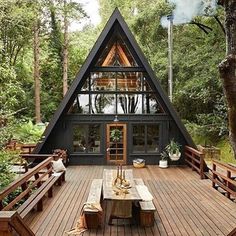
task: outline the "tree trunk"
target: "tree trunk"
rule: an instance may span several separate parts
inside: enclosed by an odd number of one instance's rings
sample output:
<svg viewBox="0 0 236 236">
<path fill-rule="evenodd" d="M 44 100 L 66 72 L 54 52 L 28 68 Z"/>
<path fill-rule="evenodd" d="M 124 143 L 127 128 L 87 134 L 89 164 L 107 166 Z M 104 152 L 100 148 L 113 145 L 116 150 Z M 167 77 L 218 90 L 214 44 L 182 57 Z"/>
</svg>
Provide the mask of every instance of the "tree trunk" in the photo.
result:
<svg viewBox="0 0 236 236">
<path fill-rule="evenodd" d="M 68 24 L 69 26 L 68 20 L 66 6 L 67 2 L 68 1 L 64 0 L 64 37 L 63 54 L 63 95 L 64 97 L 68 89 Z"/>
<path fill-rule="evenodd" d="M 223 83 L 223 87 L 228 107 L 229 132 L 229 136 L 234 153 L 234 157 L 236 158 L 236 0 L 226 0 L 221 2 L 225 9 L 225 18 L 226 40 L 227 47 L 226 58 L 220 63 L 219 67 L 220 75 Z"/>
<path fill-rule="evenodd" d="M 40 80 L 39 61 L 39 53 L 40 55 L 39 48 L 39 20 L 36 20 L 34 26 L 34 39 L 33 43 L 34 51 L 34 72 L 35 90 L 35 119 L 36 123 L 40 123 L 41 121 L 41 117 L 40 98 Z"/>
</svg>

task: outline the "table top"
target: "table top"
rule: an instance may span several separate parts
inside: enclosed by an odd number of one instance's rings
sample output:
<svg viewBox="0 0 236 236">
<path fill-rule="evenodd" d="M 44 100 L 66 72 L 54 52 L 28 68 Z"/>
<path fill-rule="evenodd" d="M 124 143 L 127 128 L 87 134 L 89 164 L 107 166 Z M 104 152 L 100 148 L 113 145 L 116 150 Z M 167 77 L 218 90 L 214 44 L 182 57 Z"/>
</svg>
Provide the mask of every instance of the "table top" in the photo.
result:
<svg viewBox="0 0 236 236">
<path fill-rule="evenodd" d="M 129 200 L 133 201 L 135 200 L 139 201 L 142 199 L 141 198 L 136 188 L 136 186 L 133 179 L 133 171 L 130 169 L 125 169 L 125 179 L 129 181 L 131 188 L 127 189 L 128 193 L 124 193 L 124 191 L 120 191 L 120 193 L 118 196 L 114 190 L 117 190 L 115 186 L 113 184 L 117 174 L 117 170 L 111 169 L 104 169 L 103 176 L 103 199 L 106 200 Z"/>
</svg>

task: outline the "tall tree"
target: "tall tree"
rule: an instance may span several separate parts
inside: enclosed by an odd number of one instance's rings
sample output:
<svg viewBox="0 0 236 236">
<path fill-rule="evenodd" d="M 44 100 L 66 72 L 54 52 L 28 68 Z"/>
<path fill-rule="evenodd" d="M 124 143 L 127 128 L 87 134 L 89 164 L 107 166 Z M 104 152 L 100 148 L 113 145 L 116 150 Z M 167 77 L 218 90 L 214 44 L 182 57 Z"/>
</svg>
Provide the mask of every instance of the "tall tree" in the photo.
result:
<svg viewBox="0 0 236 236">
<path fill-rule="evenodd" d="M 35 21 L 34 28 L 34 38 L 33 42 L 34 60 L 34 73 L 35 91 L 35 119 L 36 123 L 40 123 L 41 121 L 41 116 L 40 99 L 40 66 L 39 62 L 40 52 L 39 53 L 40 47 L 39 36 L 40 26 L 40 22 L 38 18 L 38 16 Z"/>
<path fill-rule="evenodd" d="M 68 19 L 67 4 L 67 0 L 64 0 L 64 18 L 63 16 L 64 22 L 64 36 L 63 53 L 63 95 L 64 97 L 68 89 L 68 36 L 69 38 L 68 31 L 69 24 Z"/>
<path fill-rule="evenodd" d="M 222 0 L 217 2 L 224 7 L 225 11 L 225 20 L 226 42 L 227 48 L 226 52 L 226 56 L 224 60 L 220 63 L 219 68 L 221 78 L 223 82 L 223 87 L 225 96 L 227 101 L 228 109 L 229 131 L 229 135 L 235 158 L 236 158 L 236 72 L 235 74 L 236 68 L 236 11 L 236 0 Z"/>
</svg>

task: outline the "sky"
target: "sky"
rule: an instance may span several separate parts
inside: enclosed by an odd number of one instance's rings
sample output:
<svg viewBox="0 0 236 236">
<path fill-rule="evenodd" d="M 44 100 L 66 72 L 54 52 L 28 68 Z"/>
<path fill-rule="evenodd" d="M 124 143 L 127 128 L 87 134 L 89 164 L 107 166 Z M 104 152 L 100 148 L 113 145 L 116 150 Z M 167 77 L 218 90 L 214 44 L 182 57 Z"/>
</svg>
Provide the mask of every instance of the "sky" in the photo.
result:
<svg viewBox="0 0 236 236">
<path fill-rule="evenodd" d="M 99 24 L 101 20 L 99 13 L 99 5 L 98 0 L 74 0 L 74 1 L 82 4 L 83 8 L 86 12 L 90 18 L 79 23 L 77 22 L 72 22 L 70 28 L 71 31 L 82 30 L 83 26 L 90 23 L 94 25 L 95 26 Z"/>
</svg>

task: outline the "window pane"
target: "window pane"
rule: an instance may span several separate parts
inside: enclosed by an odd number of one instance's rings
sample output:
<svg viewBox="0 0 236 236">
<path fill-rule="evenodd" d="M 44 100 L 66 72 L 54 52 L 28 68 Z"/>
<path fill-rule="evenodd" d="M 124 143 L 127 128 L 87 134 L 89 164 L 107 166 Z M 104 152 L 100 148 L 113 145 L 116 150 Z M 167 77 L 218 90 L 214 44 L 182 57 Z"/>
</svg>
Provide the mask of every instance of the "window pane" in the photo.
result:
<svg viewBox="0 0 236 236">
<path fill-rule="evenodd" d="M 145 126 L 143 125 L 133 125 L 133 152 L 144 153 L 145 151 Z"/>
<path fill-rule="evenodd" d="M 91 94 L 91 106 L 92 104 L 91 110 L 92 114 L 97 114 L 101 113 L 108 114 L 115 114 L 116 112 L 116 98 L 114 94 Z"/>
<path fill-rule="evenodd" d="M 147 152 L 157 152 L 161 151 L 159 149 L 159 125 L 147 125 Z"/>
<path fill-rule="evenodd" d="M 154 94 L 145 94 L 144 97 L 144 113 L 155 114 L 160 113 L 164 113 L 162 108 L 158 102 Z"/>
<path fill-rule="evenodd" d="M 129 113 L 142 114 L 142 95 L 140 94 L 119 94 L 117 98 L 117 113 L 120 114 L 127 114 Z"/>
<path fill-rule="evenodd" d="M 73 127 L 73 151 L 76 152 L 86 152 L 86 137 L 87 129 L 87 125 L 84 125 L 80 124 L 82 125 L 77 125 Z"/>
<path fill-rule="evenodd" d="M 148 82 L 148 80 L 145 76 L 143 79 L 143 91 L 152 91 L 152 90 Z"/>
<path fill-rule="evenodd" d="M 113 72 L 93 72 L 95 73 L 91 73 L 91 91 L 115 91 L 116 89 L 116 83 L 115 78 L 116 74 Z"/>
<path fill-rule="evenodd" d="M 87 78 L 84 83 L 81 89 L 81 91 L 89 91 L 89 78 Z"/>
<path fill-rule="evenodd" d="M 87 146 L 88 152 L 96 153 L 100 153 L 100 142 L 101 138 L 100 133 L 100 125 L 94 124 L 96 125 L 89 125 L 88 136 L 88 148 Z"/>
<path fill-rule="evenodd" d="M 122 91 L 141 91 L 142 89 L 141 81 L 142 73 L 136 72 L 128 72 L 124 73 L 120 72 L 118 73 L 117 74 L 117 90 Z"/>
<path fill-rule="evenodd" d="M 89 112 L 89 95 L 87 94 L 80 94 L 79 96 L 78 94 L 75 100 L 68 113 L 77 113 L 88 114 Z"/>
<path fill-rule="evenodd" d="M 137 66 L 137 64 L 127 46 L 119 34 L 118 35 L 114 35 L 108 43 L 101 55 L 96 64 L 96 66 L 123 66 L 130 67 Z"/>
</svg>

